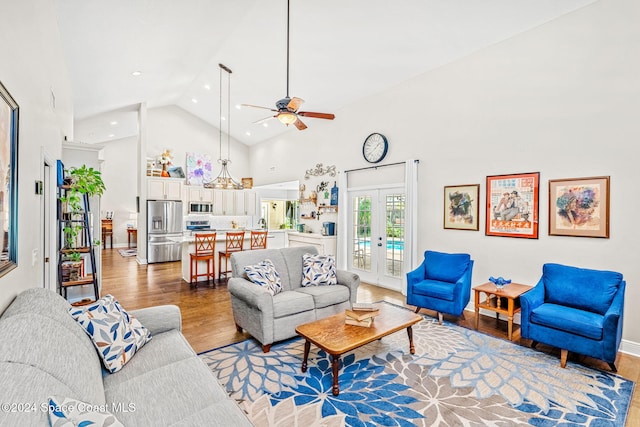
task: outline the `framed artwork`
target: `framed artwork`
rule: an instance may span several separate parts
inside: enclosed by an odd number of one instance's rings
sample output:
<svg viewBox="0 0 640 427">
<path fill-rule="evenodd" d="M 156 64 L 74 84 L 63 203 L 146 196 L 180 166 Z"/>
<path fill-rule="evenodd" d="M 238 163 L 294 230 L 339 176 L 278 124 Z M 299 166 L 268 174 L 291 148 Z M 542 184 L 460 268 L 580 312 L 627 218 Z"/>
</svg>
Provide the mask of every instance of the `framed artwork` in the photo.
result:
<svg viewBox="0 0 640 427">
<path fill-rule="evenodd" d="M 487 176 L 486 189 L 486 235 L 538 239 L 539 207 L 539 172 L 531 173 Z"/>
<path fill-rule="evenodd" d="M 479 222 L 478 218 L 479 210 L 479 184 L 473 184 L 469 185 L 444 186 L 444 229 L 451 229 L 470 230 L 479 231 Z"/>
<path fill-rule="evenodd" d="M 595 177 L 549 180 L 549 235 L 609 238 L 609 194 L 610 176 Z"/>
<path fill-rule="evenodd" d="M 0 277 L 17 266 L 17 250 L 18 190 L 17 181 L 18 131 L 19 107 L 6 88 L 0 82 Z"/>
<path fill-rule="evenodd" d="M 186 153 L 186 176 L 188 185 L 202 185 L 211 181 L 212 179 L 212 170 L 211 159 L 208 154 Z"/>
<path fill-rule="evenodd" d="M 180 166 L 175 166 L 173 167 L 168 167 L 167 171 L 170 177 L 175 178 L 185 178 L 185 175 L 182 167 Z"/>
</svg>

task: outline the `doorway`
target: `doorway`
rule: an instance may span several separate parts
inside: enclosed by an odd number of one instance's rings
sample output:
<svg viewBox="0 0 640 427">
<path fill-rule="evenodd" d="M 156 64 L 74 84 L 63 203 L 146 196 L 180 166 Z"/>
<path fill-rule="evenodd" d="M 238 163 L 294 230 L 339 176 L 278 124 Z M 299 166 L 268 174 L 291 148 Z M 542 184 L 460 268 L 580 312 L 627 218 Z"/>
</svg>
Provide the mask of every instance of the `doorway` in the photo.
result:
<svg viewBox="0 0 640 427">
<path fill-rule="evenodd" d="M 381 286 L 401 292 L 403 283 L 405 267 L 406 195 L 404 187 L 394 187 L 390 188 L 353 191 L 349 192 L 348 207 L 351 225 L 348 230 L 347 245 L 349 270 L 358 273 L 363 281 Z"/>
</svg>

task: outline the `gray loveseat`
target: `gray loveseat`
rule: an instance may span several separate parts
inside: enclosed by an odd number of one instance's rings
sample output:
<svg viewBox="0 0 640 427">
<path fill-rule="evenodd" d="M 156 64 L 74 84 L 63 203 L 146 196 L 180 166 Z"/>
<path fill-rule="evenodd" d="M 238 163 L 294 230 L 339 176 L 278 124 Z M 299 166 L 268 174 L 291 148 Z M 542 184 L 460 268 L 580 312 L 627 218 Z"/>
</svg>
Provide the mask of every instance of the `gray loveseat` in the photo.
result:
<svg viewBox="0 0 640 427">
<path fill-rule="evenodd" d="M 227 394 L 206 365 L 194 352 L 181 333 L 181 316 L 178 306 L 162 306 L 130 311 L 152 333 L 152 339 L 141 348 L 120 371 L 110 375 L 102 366 L 101 361 L 89 337 L 68 313 L 69 303 L 53 291 L 42 289 L 30 289 L 20 294 L 0 317 L 0 402 L 3 406 L 0 416 L 0 426 L 49 426 L 47 411 L 47 398 L 54 395 L 72 398 L 109 411 L 126 426 L 250 426 L 251 424 L 243 411 Z"/>
<path fill-rule="evenodd" d="M 261 343 L 264 352 L 268 352 L 273 343 L 296 336 L 295 328 L 299 325 L 338 313 L 350 308 L 352 303 L 356 302 L 357 292 L 360 280 L 358 275 L 337 269 L 337 285 L 302 287 L 303 255 L 307 253 L 315 255 L 319 253 L 313 245 L 279 249 L 270 249 L 236 252 L 231 256 L 232 272 L 233 277 L 228 281 L 228 289 L 231 297 L 232 309 L 238 332 L 245 330 Z M 271 259 L 281 279 L 283 291 L 273 296 L 266 289 L 251 282 L 247 278 L 243 267 L 256 264 L 266 259 Z"/>
</svg>

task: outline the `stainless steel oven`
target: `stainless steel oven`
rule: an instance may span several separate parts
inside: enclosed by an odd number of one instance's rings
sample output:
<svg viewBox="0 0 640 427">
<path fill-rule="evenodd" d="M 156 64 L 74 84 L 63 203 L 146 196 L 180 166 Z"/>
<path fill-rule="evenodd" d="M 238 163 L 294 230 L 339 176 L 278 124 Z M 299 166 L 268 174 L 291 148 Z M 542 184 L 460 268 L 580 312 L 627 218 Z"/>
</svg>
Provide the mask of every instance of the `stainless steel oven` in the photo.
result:
<svg viewBox="0 0 640 427">
<path fill-rule="evenodd" d="M 188 206 L 189 207 L 188 211 L 190 212 L 188 213 L 204 213 L 209 214 L 213 212 L 213 206 L 211 203 L 195 202 L 190 202 Z"/>
</svg>

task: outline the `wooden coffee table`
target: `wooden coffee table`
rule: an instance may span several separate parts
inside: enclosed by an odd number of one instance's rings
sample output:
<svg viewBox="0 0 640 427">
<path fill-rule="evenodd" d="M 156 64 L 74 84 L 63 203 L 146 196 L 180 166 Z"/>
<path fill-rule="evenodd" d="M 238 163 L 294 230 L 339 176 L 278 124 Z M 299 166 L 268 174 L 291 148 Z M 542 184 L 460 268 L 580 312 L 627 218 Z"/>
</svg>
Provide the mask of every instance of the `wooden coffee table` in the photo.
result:
<svg viewBox="0 0 640 427">
<path fill-rule="evenodd" d="M 341 313 L 319 320 L 301 325 L 296 328 L 296 332 L 305 339 L 304 356 L 302 364 L 302 372 L 306 372 L 311 343 L 330 354 L 332 359 L 332 365 L 333 381 L 332 392 L 336 397 L 339 393 L 338 374 L 340 356 L 347 352 L 406 328 L 408 333 L 410 354 L 414 354 L 415 350 L 413 342 L 412 325 L 421 321 L 423 317 L 409 310 L 386 304 L 375 304 L 380 310 L 380 314 L 376 316 L 371 327 L 354 326 L 345 324 L 345 314 Z"/>
<path fill-rule="evenodd" d="M 475 311 L 476 317 L 475 328 L 478 329 L 479 323 L 479 309 L 484 309 L 496 312 L 496 320 L 501 313 L 507 316 L 508 328 L 508 339 L 512 340 L 513 322 L 514 314 L 520 312 L 520 308 L 519 297 L 532 288 L 532 286 L 515 283 L 511 283 L 498 290 L 494 283 L 489 282 L 473 288 L 475 292 Z M 485 299 L 481 301 L 480 296 L 481 292 L 485 294 Z"/>
</svg>

